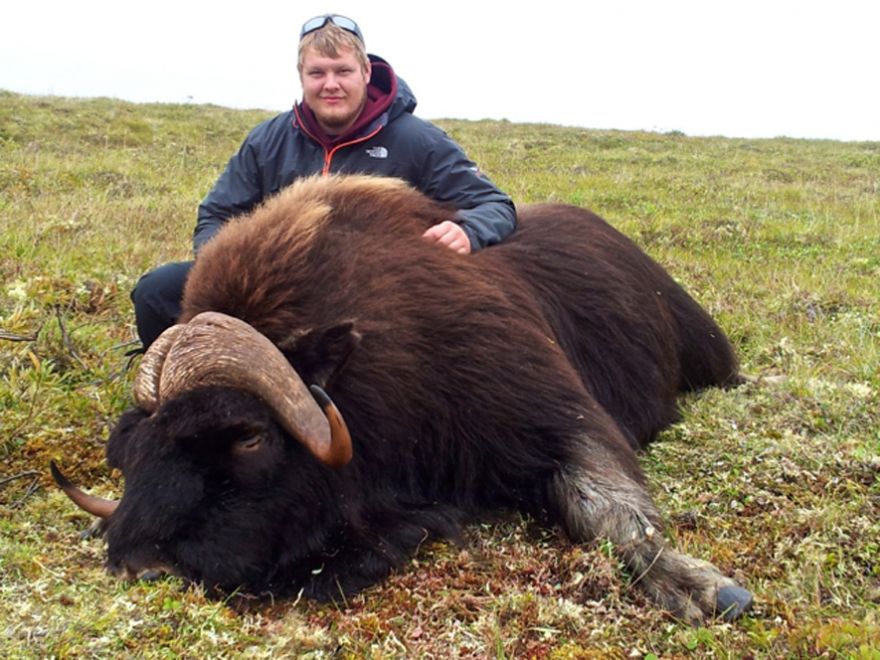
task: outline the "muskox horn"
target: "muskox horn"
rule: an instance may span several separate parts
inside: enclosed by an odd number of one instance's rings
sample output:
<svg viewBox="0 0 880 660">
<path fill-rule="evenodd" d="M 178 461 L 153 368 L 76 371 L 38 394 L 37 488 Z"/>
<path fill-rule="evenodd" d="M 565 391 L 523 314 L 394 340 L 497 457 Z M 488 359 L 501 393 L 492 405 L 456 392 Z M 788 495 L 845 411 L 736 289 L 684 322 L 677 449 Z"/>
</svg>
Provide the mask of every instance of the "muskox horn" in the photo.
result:
<svg viewBox="0 0 880 660">
<path fill-rule="evenodd" d="M 352 458 L 352 449 L 350 435 L 344 420 L 335 404 L 326 392 L 317 385 L 311 385 L 310 389 L 315 398 L 322 408 L 330 426 L 331 435 L 334 439 L 332 443 L 330 460 L 325 462 L 336 465 L 344 465 Z"/>
<path fill-rule="evenodd" d="M 331 467 L 340 467 L 350 460 L 352 453 L 350 437 L 342 417 L 326 396 L 321 401 L 323 412 L 297 373 L 277 347 L 262 334 L 242 320 L 216 312 L 203 312 L 185 324 L 172 327 L 151 346 L 144 358 L 141 368 L 148 370 L 143 374 L 139 371 L 135 381 L 135 395 L 138 405 L 152 413 L 160 404 L 180 393 L 198 386 L 216 385 L 235 387 L 259 396 L 270 406 L 285 429 L 306 446 L 315 457 Z"/>
<path fill-rule="evenodd" d="M 161 380 L 162 370 L 169 350 L 185 327 L 185 325 L 177 324 L 165 330 L 151 345 L 142 359 L 133 383 L 133 394 L 136 404 L 142 409 L 152 413 L 159 407 L 159 385 Z"/>
<path fill-rule="evenodd" d="M 75 504 L 81 509 L 92 515 L 105 519 L 109 518 L 117 508 L 119 502 L 115 500 L 111 500 L 89 495 L 85 493 L 74 485 L 60 470 L 57 466 L 54 461 L 50 461 L 50 470 L 53 478 L 56 483 Z"/>
</svg>

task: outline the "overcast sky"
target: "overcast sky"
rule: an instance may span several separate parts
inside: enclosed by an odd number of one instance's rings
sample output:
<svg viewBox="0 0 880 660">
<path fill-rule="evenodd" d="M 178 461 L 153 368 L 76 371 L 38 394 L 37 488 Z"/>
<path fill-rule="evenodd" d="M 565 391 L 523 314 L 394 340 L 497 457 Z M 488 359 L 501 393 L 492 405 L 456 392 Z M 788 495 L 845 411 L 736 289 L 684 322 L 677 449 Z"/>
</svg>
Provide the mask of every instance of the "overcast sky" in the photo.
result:
<svg viewBox="0 0 880 660">
<path fill-rule="evenodd" d="M 383 56 L 410 85 L 420 102 L 416 113 L 425 118 L 507 119 L 516 122 L 540 122 L 605 129 L 640 129 L 738 137 L 797 137 L 880 141 L 880 0 L 724 0 L 638 0 L 503 2 L 449 0 L 400 2 L 217 0 L 212 2 L 99 0 L 17 0 L 4 6 L 0 56 L 0 89 L 37 95 L 106 96 L 138 101 L 211 103 L 238 108 L 288 109 L 300 94 L 295 63 L 299 27 L 306 18 L 331 11 L 351 16 L 361 25 L 369 52 Z"/>
</svg>

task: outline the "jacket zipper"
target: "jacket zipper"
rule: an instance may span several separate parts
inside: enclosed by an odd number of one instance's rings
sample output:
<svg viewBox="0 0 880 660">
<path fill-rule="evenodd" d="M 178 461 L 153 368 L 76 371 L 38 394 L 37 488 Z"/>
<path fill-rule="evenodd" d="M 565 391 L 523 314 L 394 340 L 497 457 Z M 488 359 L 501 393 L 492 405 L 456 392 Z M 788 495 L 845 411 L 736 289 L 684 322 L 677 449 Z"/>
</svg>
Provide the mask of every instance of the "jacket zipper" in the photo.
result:
<svg viewBox="0 0 880 660">
<path fill-rule="evenodd" d="M 354 140 L 337 145 L 328 151 L 325 147 L 325 157 L 324 166 L 322 172 L 322 176 L 326 176 L 330 174 L 330 168 L 333 156 L 339 149 L 357 144 L 369 140 L 382 130 L 383 126 L 379 126 L 374 131 L 367 135 Z"/>
</svg>

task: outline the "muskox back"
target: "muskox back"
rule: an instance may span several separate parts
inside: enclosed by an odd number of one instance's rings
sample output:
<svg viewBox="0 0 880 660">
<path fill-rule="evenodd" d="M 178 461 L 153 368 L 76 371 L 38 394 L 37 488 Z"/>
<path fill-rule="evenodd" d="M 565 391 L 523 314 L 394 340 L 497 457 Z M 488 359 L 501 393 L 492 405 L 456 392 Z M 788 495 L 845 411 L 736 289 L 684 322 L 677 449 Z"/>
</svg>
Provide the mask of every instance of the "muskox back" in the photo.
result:
<svg viewBox="0 0 880 660">
<path fill-rule="evenodd" d="M 502 245 L 474 256 L 502 272 L 515 271 L 541 304 L 545 317 L 551 322 L 556 340 L 579 372 L 587 389 L 622 427 L 635 447 L 644 446 L 663 428 L 677 419 L 675 398 L 681 392 L 738 382 L 737 361 L 729 342 L 715 322 L 669 274 L 634 243 L 594 213 L 567 204 L 525 206 L 519 210 L 517 232 Z"/>
</svg>

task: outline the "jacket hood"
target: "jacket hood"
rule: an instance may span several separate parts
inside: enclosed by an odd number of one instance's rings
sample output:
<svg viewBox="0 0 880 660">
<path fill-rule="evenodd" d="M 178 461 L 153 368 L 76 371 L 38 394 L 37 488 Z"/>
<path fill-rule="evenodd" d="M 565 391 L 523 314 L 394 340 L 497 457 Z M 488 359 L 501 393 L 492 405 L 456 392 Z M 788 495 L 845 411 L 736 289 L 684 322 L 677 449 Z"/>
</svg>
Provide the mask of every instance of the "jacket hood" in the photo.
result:
<svg viewBox="0 0 880 660">
<path fill-rule="evenodd" d="M 395 118 L 404 112 L 413 113 L 417 105 L 417 100 L 407 83 L 394 72 L 390 64 L 381 57 L 374 55 L 369 55 L 372 71 L 370 86 L 383 91 L 389 96 L 396 83 L 396 89 L 389 110 L 389 118 Z"/>
<path fill-rule="evenodd" d="M 311 108 L 303 101 L 294 105 L 295 125 L 326 148 L 332 147 L 370 133 L 385 125 L 390 121 L 404 113 L 412 113 L 417 105 L 417 100 L 408 85 L 395 74 L 390 64 L 382 58 L 374 55 L 369 55 L 371 66 L 371 78 L 367 88 L 367 99 L 365 107 L 355 124 L 345 133 L 338 136 L 327 136 L 320 127 Z"/>
</svg>

